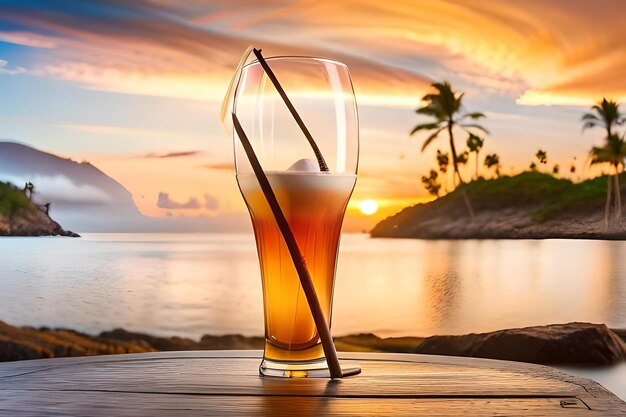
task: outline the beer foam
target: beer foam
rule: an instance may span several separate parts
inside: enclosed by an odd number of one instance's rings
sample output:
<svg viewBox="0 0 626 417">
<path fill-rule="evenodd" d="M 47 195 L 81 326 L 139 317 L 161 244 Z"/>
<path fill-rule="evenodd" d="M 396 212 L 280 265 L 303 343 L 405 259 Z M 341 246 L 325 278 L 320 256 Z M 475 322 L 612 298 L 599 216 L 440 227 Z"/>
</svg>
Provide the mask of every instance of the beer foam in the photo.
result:
<svg viewBox="0 0 626 417">
<path fill-rule="evenodd" d="M 319 165 L 315 161 L 311 159 L 304 158 L 297 161 L 288 168 L 287 171 L 294 172 L 320 172 Z"/>
</svg>

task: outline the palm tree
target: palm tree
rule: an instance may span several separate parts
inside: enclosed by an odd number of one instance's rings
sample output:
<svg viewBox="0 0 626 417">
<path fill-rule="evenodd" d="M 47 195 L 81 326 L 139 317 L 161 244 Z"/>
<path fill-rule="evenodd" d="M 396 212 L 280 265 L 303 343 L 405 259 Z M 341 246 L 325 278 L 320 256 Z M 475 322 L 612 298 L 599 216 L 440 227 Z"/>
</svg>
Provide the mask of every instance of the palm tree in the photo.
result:
<svg viewBox="0 0 626 417">
<path fill-rule="evenodd" d="M 438 174 L 435 170 L 431 169 L 428 176 L 422 176 L 421 180 L 424 186 L 429 193 L 435 197 L 439 197 L 439 193 L 441 186 L 438 181 Z"/>
<path fill-rule="evenodd" d="M 469 132 L 469 129 L 475 129 L 487 132 L 482 126 L 474 123 L 467 123 L 467 119 L 474 120 L 485 118 L 484 114 L 479 112 L 460 114 L 462 106 L 462 101 L 464 94 L 455 92 L 448 82 L 441 83 L 433 83 L 434 93 L 426 94 L 421 100 L 425 103 L 415 111 L 420 115 L 428 116 L 434 119 L 432 122 L 417 125 L 410 133 L 412 135 L 422 130 L 431 132 L 424 142 L 422 148 L 422 152 L 426 149 L 430 143 L 438 137 L 441 132 L 447 131 L 454 170 L 454 174 L 462 186 L 464 183 L 458 168 L 458 157 L 455 146 L 453 132 L 455 127 L 459 127 Z M 465 189 L 463 187 L 462 194 L 471 217 L 474 217 L 473 210 Z"/>
<path fill-rule="evenodd" d="M 467 146 L 470 153 L 475 153 L 475 179 L 478 179 L 479 165 L 479 153 L 482 148 L 484 144 L 484 139 L 470 132 L 467 141 Z"/>
<path fill-rule="evenodd" d="M 457 157 L 457 162 L 459 166 L 466 166 L 468 162 L 469 158 L 469 152 L 468 150 L 464 150 L 464 151 L 458 154 Z"/>
<path fill-rule="evenodd" d="M 436 157 L 439 168 L 439 170 L 443 175 L 443 181 L 445 190 L 447 193 L 447 171 L 449 163 L 449 158 L 448 153 L 445 153 L 440 150 L 437 150 L 437 154 Z"/>
<path fill-rule="evenodd" d="M 613 135 L 613 128 L 616 126 L 620 126 L 626 121 L 626 117 L 622 116 L 619 110 L 619 104 L 613 100 L 608 100 L 604 97 L 602 101 L 591 107 L 593 112 L 586 113 L 582 116 L 583 126 L 582 131 L 594 127 L 602 127 L 606 129 L 608 139 Z"/>
<path fill-rule="evenodd" d="M 621 188 L 619 180 L 619 175 L 624 165 L 624 160 L 626 157 L 626 142 L 624 135 L 620 136 L 616 134 L 612 134 L 607 140 L 606 144 L 601 147 L 593 147 L 591 151 L 591 164 L 602 164 L 607 163 L 614 167 L 614 174 L 612 179 L 610 175 L 608 175 L 607 198 L 605 208 L 605 227 L 608 227 L 610 212 L 610 206 L 612 191 L 612 185 L 615 189 L 615 220 L 620 224 L 622 219 L 621 208 Z"/>
<path fill-rule="evenodd" d="M 31 201 L 33 196 L 34 190 L 34 184 L 31 182 L 29 181 L 25 183 L 24 192 Z"/>
<path fill-rule="evenodd" d="M 547 152 L 540 149 L 539 149 L 535 155 L 539 162 L 541 164 L 545 166 L 547 163 Z"/>
<path fill-rule="evenodd" d="M 499 156 L 495 153 L 486 156 L 484 163 L 487 168 L 490 169 L 495 166 L 496 170 L 495 171 L 497 177 L 500 177 L 500 171 L 499 173 L 500 164 L 500 160 Z"/>
</svg>

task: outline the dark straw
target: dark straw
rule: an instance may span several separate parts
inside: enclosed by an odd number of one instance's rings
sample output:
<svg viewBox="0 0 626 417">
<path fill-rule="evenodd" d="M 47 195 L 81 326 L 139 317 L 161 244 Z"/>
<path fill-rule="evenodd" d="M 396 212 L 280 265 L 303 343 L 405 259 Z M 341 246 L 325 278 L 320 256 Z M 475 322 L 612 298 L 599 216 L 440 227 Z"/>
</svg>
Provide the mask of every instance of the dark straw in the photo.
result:
<svg viewBox="0 0 626 417">
<path fill-rule="evenodd" d="M 274 216 L 287 247 L 298 275 L 312 315 L 320 337 L 323 349 L 329 369 L 331 378 L 341 378 L 343 375 L 328 325 L 326 321 L 311 277 L 302 254 L 285 216 L 280 207 L 279 203 L 248 139 L 236 115 L 232 113 L 234 128 L 241 142 L 265 197 Z"/>
<path fill-rule="evenodd" d="M 329 170 L 321 152 L 308 129 L 300 116 L 288 97 L 271 68 L 267 63 L 262 54 L 262 50 L 253 49 L 254 53 L 265 72 L 268 77 L 281 97 L 298 125 L 307 139 L 312 148 L 318 163 L 321 172 L 328 172 Z"/>
</svg>

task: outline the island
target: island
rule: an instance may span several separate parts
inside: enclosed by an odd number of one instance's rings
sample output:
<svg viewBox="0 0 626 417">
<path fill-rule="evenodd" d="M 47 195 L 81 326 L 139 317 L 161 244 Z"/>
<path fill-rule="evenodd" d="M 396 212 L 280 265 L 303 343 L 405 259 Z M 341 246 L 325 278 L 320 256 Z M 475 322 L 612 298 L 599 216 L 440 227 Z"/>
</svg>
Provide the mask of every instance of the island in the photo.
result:
<svg viewBox="0 0 626 417">
<path fill-rule="evenodd" d="M 378 223 L 370 232 L 371 237 L 439 239 L 537 239 L 558 238 L 581 239 L 626 239 L 626 230 L 614 219 L 607 225 L 604 218 L 607 189 L 607 177 L 603 176 L 576 183 L 550 174 L 532 171 L 516 175 L 487 179 L 480 178 L 464 185 L 445 195 L 430 202 L 408 207 Z M 463 191 L 465 191 L 474 209 L 475 217 L 470 218 L 463 201 Z M 626 175 L 621 174 L 621 180 L 626 181 Z M 622 201 L 626 197 L 622 191 Z"/>
<path fill-rule="evenodd" d="M 0 236 L 56 236 L 79 237 L 77 233 L 66 230 L 48 215 L 49 205 L 40 206 L 34 203 L 28 196 L 28 185 L 22 190 L 9 183 L 0 182 Z"/>
</svg>

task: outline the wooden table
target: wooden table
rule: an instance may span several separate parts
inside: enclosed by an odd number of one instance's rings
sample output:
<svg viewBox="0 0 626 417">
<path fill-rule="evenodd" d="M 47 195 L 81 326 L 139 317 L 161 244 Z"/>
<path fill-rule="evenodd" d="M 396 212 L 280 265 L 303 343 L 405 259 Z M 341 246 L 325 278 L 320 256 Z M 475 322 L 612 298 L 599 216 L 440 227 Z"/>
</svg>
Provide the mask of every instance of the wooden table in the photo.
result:
<svg viewBox="0 0 626 417">
<path fill-rule="evenodd" d="M 590 415 L 626 415 L 626 404 L 595 382 L 566 374 L 549 367 L 511 362 L 425 355 L 345 353 L 339 355 L 346 364 L 360 364 L 363 370 L 361 375 L 341 380 L 260 378 L 257 371 L 261 355 L 260 351 L 193 351 L 189 352 L 166 352 L 10 362 L 0 364 L 0 416 L 185 416 L 208 415 L 230 416 L 251 415 L 345 416 L 450 415 L 561 415 L 565 416 Z"/>
</svg>

